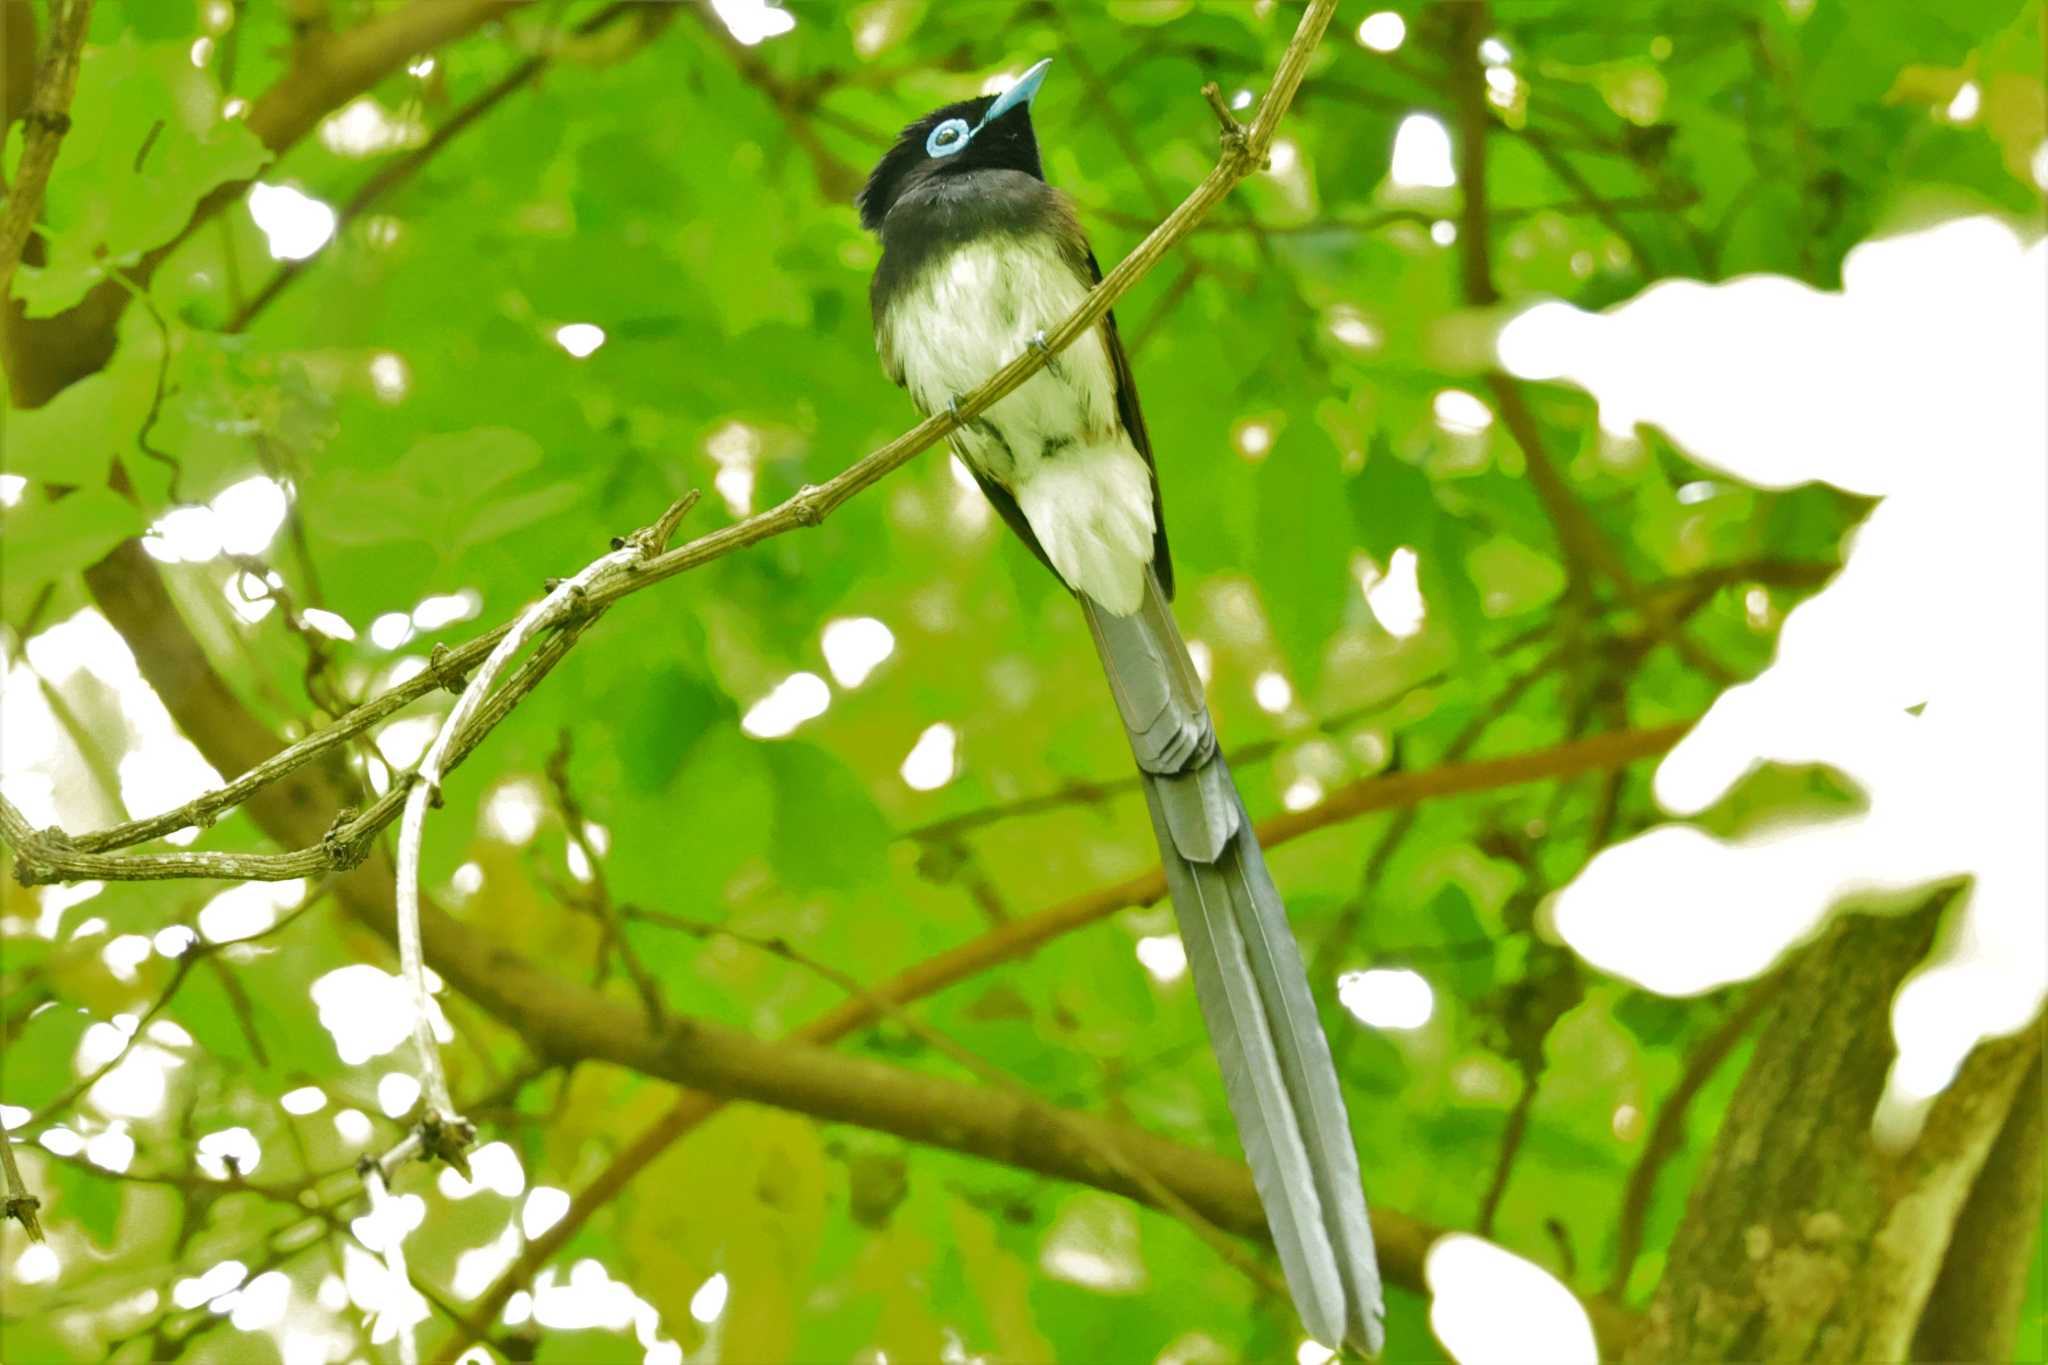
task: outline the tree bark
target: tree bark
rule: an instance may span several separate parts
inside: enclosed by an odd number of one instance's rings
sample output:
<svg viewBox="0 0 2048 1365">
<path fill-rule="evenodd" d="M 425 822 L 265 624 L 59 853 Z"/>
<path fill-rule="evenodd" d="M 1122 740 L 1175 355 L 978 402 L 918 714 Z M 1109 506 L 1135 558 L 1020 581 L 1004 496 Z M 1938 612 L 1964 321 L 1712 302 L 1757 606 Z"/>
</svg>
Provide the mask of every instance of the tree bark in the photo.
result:
<svg viewBox="0 0 2048 1365">
<path fill-rule="evenodd" d="M 1980 1311 L 1980 1278 L 2027 1273 L 2028 1239 L 2008 1235 L 1999 1248 L 1969 1247 L 1968 1208 L 2019 1091 L 2040 1050 L 2033 1032 L 1980 1045 L 1930 1111 L 1920 1138 L 1902 1152 L 1883 1151 L 1871 1135 L 1871 1121 L 1895 1053 L 1889 1011 L 1900 984 L 1928 953 L 1949 894 L 1937 894 L 1915 912 L 1895 917 L 1844 915 L 1791 970 L 1690 1200 L 1645 1327 L 1628 1358 L 1640 1362 L 1751 1360 L 1857 1362 L 1906 1360 L 1953 1240 L 1959 1246 L 1947 1299 L 1965 1314 Z M 2004 1338 L 1969 1359 L 2010 1359 L 2010 1325 Z M 2026 1123 L 2014 1127 L 2014 1161 L 2025 1155 Z M 1985 1221 L 2009 1216 L 2010 1209 L 1984 1210 Z"/>
<path fill-rule="evenodd" d="M 2041 1228 L 2043 1185 L 2043 1062 L 2037 1033 L 2034 1057 L 1954 1230 L 1939 1277 L 1922 1316 L 1912 1351 L 1912 1359 L 1933 1362 L 2041 1358 L 2043 1342 L 2034 1341 L 2031 1355 L 2015 1351 L 2020 1315 Z"/>
</svg>

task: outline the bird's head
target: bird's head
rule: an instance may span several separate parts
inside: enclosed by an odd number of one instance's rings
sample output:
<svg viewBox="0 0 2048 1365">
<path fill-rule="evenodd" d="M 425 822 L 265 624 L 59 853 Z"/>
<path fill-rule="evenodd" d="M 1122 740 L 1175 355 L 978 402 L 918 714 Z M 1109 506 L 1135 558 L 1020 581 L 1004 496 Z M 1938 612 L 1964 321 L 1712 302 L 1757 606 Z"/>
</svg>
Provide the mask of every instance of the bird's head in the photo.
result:
<svg viewBox="0 0 2048 1365">
<path fill-rule="evenodd" d="M 891 207 L 907 192 L 929 180 L 973 170 L 999 169 L 1018 170 L 1042 179 L 1041 167 L 1030 115 L 1030 105 L 1050 65 L 1050 58 L 1036 63 L 1002 94 L 975 98 L 941 107 L 907 126 L 875 168 L 856 200 L 864 228 L 878 232 Z"/>
</svg>

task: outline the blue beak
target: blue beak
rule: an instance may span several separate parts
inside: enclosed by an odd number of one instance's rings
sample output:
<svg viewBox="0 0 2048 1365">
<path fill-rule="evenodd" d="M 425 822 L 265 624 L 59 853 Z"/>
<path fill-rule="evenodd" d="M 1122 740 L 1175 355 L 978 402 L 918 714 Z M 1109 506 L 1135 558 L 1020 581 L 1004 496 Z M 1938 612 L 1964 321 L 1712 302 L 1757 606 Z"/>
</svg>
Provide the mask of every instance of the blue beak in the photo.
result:
<svg viewBox="0 0 2048 1365">
<path fill-rule="evenodd" d="M 980 126 L 986 126 L 1021 105 L 1030 106 L 1051 64 L 1051 58 L 1040 60 L 1030 68 L 988 108 Z"/>
</svg>

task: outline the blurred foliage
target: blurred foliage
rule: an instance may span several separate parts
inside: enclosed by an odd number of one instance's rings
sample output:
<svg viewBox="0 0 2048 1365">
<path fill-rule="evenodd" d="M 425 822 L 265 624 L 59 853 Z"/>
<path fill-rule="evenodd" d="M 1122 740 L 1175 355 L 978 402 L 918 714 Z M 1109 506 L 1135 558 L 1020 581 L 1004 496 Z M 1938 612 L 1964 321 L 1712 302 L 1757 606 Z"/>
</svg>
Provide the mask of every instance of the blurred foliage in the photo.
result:
<svg viewBox="0 0 2048 1365">
<path fill-rule="evenodd" d="M 606 11 L 582 0 L 531 6 L 400 71 L 276 162 L 223 108 L 287 76 L 291 4 L 101 0 L 47 214 L 46 257 L 17 287 L 32 316 L 56 313 L 175 237 L 210 189 L 252 172 L 338 205 L 532 55 L 548 64 L 361 213 L 242 329 L 228 326 L 280 265 L 242 204 L 192 234 L 125 313 L 112 362 L 38 409 L 8 413 L 1 469 L 32 481 L 5 519 L 9 686 L 35 687 L 20 642 L 86 606 L 78 571 L 171 512 L 262 473 L 293 489 L 294 515 L 263 556 L 293 601 L 252 624 L 229 608 L 227 559 L 166 570 L 219 671 L 277 731 L 297 733 L 497 620 L 695 487 L 708 490 L 686 536 L 775 502 L 906 428 L 914 414 L 874 363 L 865 290 L 877 254 L 847 196 L 891 129 L 1044 53 L 1058 61 L 1037 111 L 1048 176 L 1072 196 L 1104 262 L 1119 258 L 1211 165 L 1216 131 L 1197 87 L 1256 88 L 1293 29 L 1292 7 L 1240 0 L 792 3 L 794 31 L 742 50 L 693 12 Z M 1829 287 L 1854 242 L 1958 207 L 2039 215 L 2040 5 L 2013 0 L 1735 0 L 1619 6 L 1519 0 L 1494 16 L 1508 58 L 1487 186 L 1501 310 L 1470 311 L 1460 287 L 1457 194 L 1390 184 L 1396 125 L 1419 110 L 1456 128 L 1445 16 L 1406 5 L 1407 42 L 1383 55 L 1356 40 L 1369 5 L 1342 6 L 1274 159 L 1120 306 L 1164 479 L 1185 627 L 1212 658 L 1211 701 L 1227 745 L 1277 744 L 1238 776 L 1256 816 L 1296 791 L 1698 715 L 1721 685 L 1568 561 L 1503 421 L 1467 432 L 1438 420 L 1446 389 L 1481 397 L 1493 324 L 1539 295 L 1598 308 L 1664 279 L 1770 271 Z M 804 534 L 775 540 L 624 602 L 452 780 L 428 831 L 426 877 L 452 904 L 518 952 L 585 979 L 605 966 L 546 762 L 568 732 L 567 795 L 596 826 L 611 902 L 723 921 L 867 980 L 1152 862 L 1146 817 L 1128 797 L 1076 801 L 923 850 L 902 831 L 998 802 L 1120 776 L 1126 759 L 1078 612 L 934 453 Z M 1660 1000 L 1582 969 L 1541 937 L 1541 897 L 1654 814 L 1644 771 L 1484 793 L 1348 822 L 1273 854 L 1325 1000 L 1372 1199 L 1451 1227 L 1472 1226 L 1524 1078 L 1541 1079 L 1493 1234 L 1587 1292 L 1609 1281 L 1620 1194 L 1659 1101 L 1729 1002 Z M 333 1296 L 347 1225 L 304 1232 L 298 1193 L 398 1137 L 376 1094 L 405 1052 L 345 1065 L 316 1021 L 312 983 L 388 948 L 324 908 L 190 972 L 158 952 L 116 971 L 107 944 L 195 919 L 218 887 L 118 884 L 68 908 L 9 883 L 5 905 L 6 1102 L 35 1110 L 72 1088 L 87 1026 L 162 1005 L 152 1037 L 180 1059 L 158 1111 L 121 1120 L 84 1101 L 37 1122 L 134 1139 L 129 1177 L 23 1148 L 64 1265 L 55 1282 L 9 1285 L 7 1359 L 275 1360 L 279 1345 L 171 1292 L 225 1257 L 292 1277 L 294 1323 L 360 1355 L 360 1315 Z M 856 1130 L 740 1107 L 671 1149 L 570 1245 L 648 1300 L 693 1360 L 707 1338 L 689 1300 L 714 1272 L 729 1277 L 720 1359 L 932 1360 L 954 1343 L 998 1359 L 1292 1359 L 1294 1325 L 1181 1224 L 1097 1195 Z M 1603 435 L 1583 394 L 1525 390 L 1553 464 L 1638 581 L 1682 604 L 1692 650 L 1743 677 L 1767 661 L 1775 627 L 1863 510 L 1825 487 L 1760 491 L 1709 478 L 1656 433 Z M 1188 983 L 1155 983 L 1133 949 L 1172 923 L 1165 906 L 1127 914 L 921 1004 L 926 1020 L 1046 1097 L 1230 1152 L 1235 1144 Z M 617 1070 L 537 1065 L 509 1032 L 454 1001 L 453 1084 L 540 1184 L 576 1190 L 670 1102 L 664 1088 Z M 834 987 L 758 949 L 633 921 L 624 932 L 675 1008 L 773 1036 L 838 1001 Z M 51 768 L 61 817 L 76 832 L 124 814 L 112 775 L 141 732 L 105 683 L 82 671 L 44 686 L 67 732 Z M 826 673 L 820 630 L 840 616 L 885 621 L 894 653 L 786 740 L 745 737 L 737 719 L 792 672 Z M 400 1181 L 428 1210 L 408 1254 L 424 1283 L 482 1285 L 460 1260 L 499 1236 L 518 1206 L 499 1193 L 455 1201 L 417 1170 Z M 1367 1031 L 1335 1006 L 1337 971 L 1411 965 L 1435 988 L 1436 1014 L 1417 1032 Z M 1741 1059 L 1709 1084 L 1654 1201 L 1631 1293 L 1646 1292 Z M 1851 800 L 1822 772 L 1767 773 L 1715 816 L 1728 828 Z M 1359 587 L 1412 549 L 1427 618 L 1412 636 L 1390 634 Z M 1047 1249 L 1070 1237 L 1131 1259 L 1136 1279 L 1114 1294 L 1071 1282 Z M 370 622 L 442 594 L 473 594 L 475 619 L 373 644 Z M 196 1139 L 235 1126 L 256 1136 L 256 1189 L 203 1177 Z M 941 722 L 958 732 L 958 777 L 917 792 L 897 772 L 919 734 Z M 545 1333 L 543 1361 L 640 1359 L 629 1329 Z M 1422 1298 L 1394 1293 L 1390 1337 L 1398 1359 L 1436 1358 Z M 884 1024 L 853 1047 L 954 1073 L 915 1036 Z M 539 816 L 530 840 L 499 838 L 486 804 L 522 792 Z M 354 641 L 317 640 L 291 618 L 314 605 L 349 621 Z M 260 847 L 247 816 L 229 816 L 194 847 Z M 574 322 L 602 327 L 605 344 L 578 360 L 553 335 Z M 331 1097 L 322 1113 L 293 1118 L 277 1098 L 309 1084 Z M 334 0 L 337 28 L 389 11 L 383 0 Z M 1268 671 L 1292 683 L 1277 712 L 1253 700 Z M 367 1144 L 332 1121 L 347 1108 L 375 1116 Z"/>
</svg>

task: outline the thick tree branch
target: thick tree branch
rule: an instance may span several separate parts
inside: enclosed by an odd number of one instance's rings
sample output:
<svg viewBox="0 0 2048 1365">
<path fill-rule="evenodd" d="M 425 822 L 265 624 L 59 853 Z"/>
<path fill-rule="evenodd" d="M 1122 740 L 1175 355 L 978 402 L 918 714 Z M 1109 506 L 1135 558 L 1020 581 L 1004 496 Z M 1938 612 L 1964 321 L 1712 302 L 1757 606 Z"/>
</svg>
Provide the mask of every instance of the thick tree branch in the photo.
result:
<svg viewBox="0 0 2048 1365">
<path fill-rule="evenodd" d="M 1618 1301 L 1625 1299 L 1629 1279 L 1640 1252 L 1650 1206 L 1661 1170 L 1682 1147 L 1690 1106 L 1773 999 L 1787 976 L 1782 970 L 1753 983 L 1735 1009 L 1703 1040 L 1687 1059 L 1681 1079 L 1659 1109 L 1650 1134 L 1629 1179 L 1618 1225 L 1614 1270 L 1606 1292 Z"/>
<path fill-rule="evenodd" d="M 77 84 L 83 46 L 94 0 L 65 0 L 52 6 L 52 24 L 45 56 L 37 71 L 29 104 L 23 116 L 27 126 L 15 183 L 7 193 L 0 217 L 0 300 L 6 300 L 23 251 L 43 203 L 44 193 L 64 136 L 70 125 L 69 112 Z M 33 25 L 9 25 L 9 37 Z M 0 123 L 0 135 L 5 135 L 6 125 Z"/>
<path fill-rule="evenodd" d="M 2018 1339 L 2029 1274 L 2040 1238 L 2043 1186 L 2043 1065 L 2037 1025 L 2034 1060 L 2013 1099 L 2000 1133 L 1980 1172 L 1950 1236 L 1939 1277 L 1929 1297 L 1915 1335 L 1911 1359 L 1918 1361 L 1988 1361 L 2026 1357 L 2027 1349 Z"/>
</svg>

